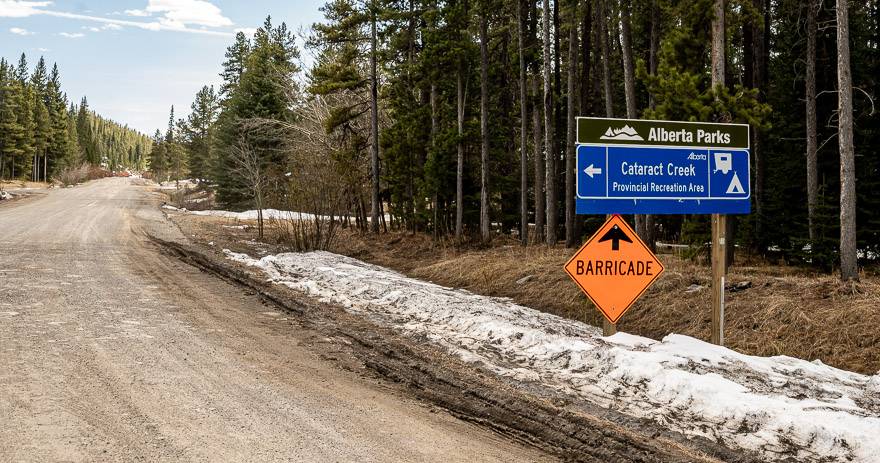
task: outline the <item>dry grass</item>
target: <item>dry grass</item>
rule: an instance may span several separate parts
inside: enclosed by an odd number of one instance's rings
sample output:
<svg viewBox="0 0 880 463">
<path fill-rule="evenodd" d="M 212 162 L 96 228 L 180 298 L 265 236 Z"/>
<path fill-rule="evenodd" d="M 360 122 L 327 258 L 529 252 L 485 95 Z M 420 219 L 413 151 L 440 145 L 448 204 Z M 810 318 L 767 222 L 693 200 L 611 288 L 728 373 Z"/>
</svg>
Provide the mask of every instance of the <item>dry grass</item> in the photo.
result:
<svg viewBox="0 0 880 463">
<path fill-rule="evenodd" d="M 7 189 L 18 189 L 29 188 L 33 189 L 46 188 L 50 185 L 45 182 L 35 182 L 19 180 L 4 180 L 0 182 L 0 190 Z"/>
<path fill-rule="evenodd" d="M 817 359 L 836 367 L 868 374 L 878 373 L 880 365 L 880 278 L 867 276 L 857 285 L 841 283 L 833 276 L 815 274 L 796 268 L 777 266 L 734 266 L 728 277 L 728 288 L 749 282 L 751 287 L 726 293 L 726 345 L 740 352 L 760 356 L 785 355 L 812 360 Z M 525 248 L 513 242 L 501 242 L 490 248 L 456 247 L 449 243 L 435 243 L 423 235 L 392 234 L 371 238 L 353 234 L 340 240 L 336 251 L 401 271 L 411 276 L 492 296 L 508 297 L 523 305 L 595 325 L 601 325 L 601 316 L 562 269 L 575 250 L 560 247 L 532 246 Z M 708 340 L 710 332 L 710 274 L 708 268 L 672 255 L 661 255 L 667 271 L 622 319 L 619 328 L 623 331 L 658 339 L 672 332 Z M 693 284 L 700 288 L 689 292 Z"/>
</svg>

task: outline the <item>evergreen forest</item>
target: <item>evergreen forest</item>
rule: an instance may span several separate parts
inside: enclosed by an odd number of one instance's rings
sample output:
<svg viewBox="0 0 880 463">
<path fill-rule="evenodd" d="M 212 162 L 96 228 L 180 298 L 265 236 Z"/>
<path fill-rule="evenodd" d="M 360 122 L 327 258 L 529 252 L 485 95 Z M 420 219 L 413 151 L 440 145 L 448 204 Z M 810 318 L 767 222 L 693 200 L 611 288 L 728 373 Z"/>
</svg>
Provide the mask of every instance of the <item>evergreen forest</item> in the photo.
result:
<svg viewBox="0 0 880 463">
<path fill-rule="evenodd" d="M 873 187 L 880 182 L 877 115 L 874 100 L 880 68 L 880 2 L 765 0 L 639 0 L 631 2 L 612 0 L 331 0 L 322 8 L 325 20 L 313 26 L 300 43 L 286 25 L 268 18 L 252 37 L 240 32 L 227 48 L 220 88 L 204 87 L 194 98 L 186 118 L 176 118 L 172 109 L 168 126 L 154 135 L 150 169 L 162 179 L 193 177 L 214 189 L 222 208 L 275 207 L 329 215 L 366 232 L 402 230 L 445 238 L 487 240 L 499 235 L 513 236 L 524 244 L 579 245 L 605 218 L 573 214 L 574 119 L 584 116 L 749 123 L 752 135 L 752 214 L 728 219 L 731 259 L 746 254 L 853 276 L 854 262 L 869 266 L 880 249 L 880 200 Z M 695 254 L 707 253 L 708 216 L 631 216 L 640 234 L 651 241 L 690 243 Z M 27 155 L 16 159 L 26 169 Z"/>
<path fill-rule="evenodd" d="M 36 181 L 49 181 L 66 169 L 87 164 L 112 171 L 127 170 L 139 171 L 146 168 L 151 145 L 150 139 L 134 130 L 104 117 L 91 110 L 85 97 L 77 104 L 71 101 L 63 90 L 59 68 L 54 64 L 50 70 L 42 57 L 30 69 L 26 55 L 22 54 L 16 64 L 0 57 L 0 179 L 22 179 Z"/>
</svg>

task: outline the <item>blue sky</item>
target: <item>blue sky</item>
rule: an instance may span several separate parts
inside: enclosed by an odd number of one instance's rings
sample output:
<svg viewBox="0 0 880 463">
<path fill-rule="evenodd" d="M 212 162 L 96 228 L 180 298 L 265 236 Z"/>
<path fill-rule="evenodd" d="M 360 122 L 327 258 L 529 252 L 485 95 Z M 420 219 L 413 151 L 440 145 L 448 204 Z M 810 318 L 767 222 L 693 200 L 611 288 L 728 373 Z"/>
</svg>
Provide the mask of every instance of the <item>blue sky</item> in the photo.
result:
<svg viewBox="0 0 880 463">
<path fill-rule="evenodd" d="M 0 0 L 0 55 L 15 62 L 23 51 L 32 67 L 42 54 L 49 65 L 56 61 L 60 68 L 63 88 L 77 103 L 83 95 L 87 96 L 91 107 L 101 114 L 149 134 L 166 126 L 170 105 L 175 105 L 178 117 L 186 116 L 194 94 L 205 84 L 219 84 L 219 74 L 225 51 L 237 30 L 252 32 L 271 13 L 274 22 L 285 21 L 294 32 L 322 19 L 319 9 L 326 0 L 119 0 L 115 1 L 85 0 L 74 1 Z"/>
</svg>

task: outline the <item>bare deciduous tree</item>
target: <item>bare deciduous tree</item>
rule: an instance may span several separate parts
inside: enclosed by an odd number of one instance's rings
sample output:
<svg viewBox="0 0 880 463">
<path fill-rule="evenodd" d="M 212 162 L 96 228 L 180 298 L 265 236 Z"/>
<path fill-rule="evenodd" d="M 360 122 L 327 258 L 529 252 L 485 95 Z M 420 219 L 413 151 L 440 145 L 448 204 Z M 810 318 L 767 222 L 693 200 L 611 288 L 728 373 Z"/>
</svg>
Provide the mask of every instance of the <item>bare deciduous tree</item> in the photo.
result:
<svg viewBox="0 0 880 463">
<path fill-rule="evenodd" d="M 247 186 L 252 200 L 257 211 L 258 229 L 259 238 L 262 239 L 264 235 L 264 228 L 263 211 L 267 188 L 269 181 L 265 174 L 259 154 L 248 144 L 246 140 L 242 139 L 232 148 L 232 157 L 235 167 L 235 172 Z"/>
</svg>

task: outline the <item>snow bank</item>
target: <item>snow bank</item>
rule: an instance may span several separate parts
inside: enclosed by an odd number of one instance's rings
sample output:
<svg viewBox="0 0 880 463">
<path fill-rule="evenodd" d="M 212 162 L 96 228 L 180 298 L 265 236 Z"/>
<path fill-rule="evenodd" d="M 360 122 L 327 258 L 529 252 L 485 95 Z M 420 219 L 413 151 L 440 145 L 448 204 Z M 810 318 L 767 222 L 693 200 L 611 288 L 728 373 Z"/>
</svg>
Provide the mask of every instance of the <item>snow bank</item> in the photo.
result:
<svg viewBox="0 0 880 463">
<path fill-rule="evenodd" d="M 313 220 L 317 217 L 323 220 L 330 220 L 330 216 L 324 216 L 301 212 L 270 209 L 264 209 L 263 212 L 264 219 L 269 220 L 269 219 L 298 220 L 302 221 L 309 220 Z M 197 215 L 218 217 L 241 220 L 257 220 L 258 210 L 250 210 L 242 212 L 236 212 L 221 210 L 204 210 L 200 211 L 185 211 L 191 214 Z M 386 221 L 390 221 L 390 215 L 385 214 Z M 336 216 L 336 220 L 340 220 L 342 217 Z M 368 216 L 367 221 L 371 220 Z"/>
<path fill-rule="evenodd" d="M 688 436 L 702 436 L 726 445 L 758 452 L 768 461 L 877 461 L 880 454 L 880 379 L 837 369 L 821 364 L 782 356 L 768 358 L 748 356 L 686 336 L 669 335 L 660 342 L 624 333 L 604 338 L 597 328 L 530 309 L 505 299 L 486 297 L 417 280 L 377 266 L 328 252 L 292 253 L 266 256 L 259 260 L 225 250 L 230 259 L 262 269 L 271 280 L 325 301 L 342 305 L 347 310 L 447 348 L 465 360 L 515 380 L 533 382 L 636 417 L 647 418 Z"/>
<path fill-rule="evenodd" d="M 159 183 L 158 189 L 163 190 L 167 190 L 188 189 L 195 188 L 198 184 L 196 180 L 190 179 L 182 179 L 178 181 L 168 181 Z"/>
<path fill-rule="evenodd" d="M 258 210 L 252 210 L 241 212 L 235 212 L 220 210 L 205 210 L 203 211 L 187 211 L 191 214 L 196 215 L 219 217 L 241 220 L 257 220 L 258 216 Z M 265 220 L 276 219 L 282 219 L 286 220 L 290 219 L 303 220 L 313 220 L 316 216 L 312 214 L 299 212 L 277 210 L 275 209 L 263 209 L 263 216 Z M 328 216 L 322 216 L 323 219 L 330 220 Z"/>
</svg>

